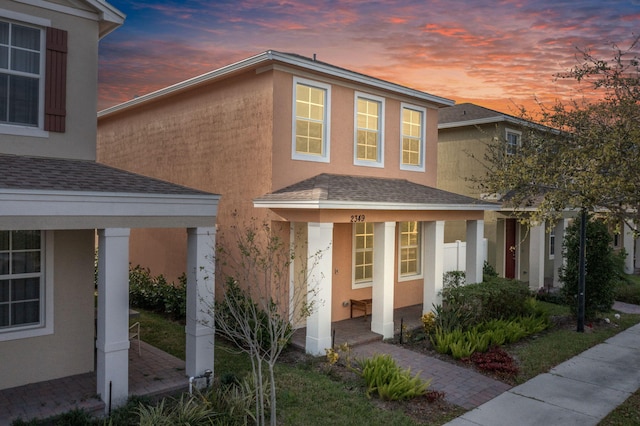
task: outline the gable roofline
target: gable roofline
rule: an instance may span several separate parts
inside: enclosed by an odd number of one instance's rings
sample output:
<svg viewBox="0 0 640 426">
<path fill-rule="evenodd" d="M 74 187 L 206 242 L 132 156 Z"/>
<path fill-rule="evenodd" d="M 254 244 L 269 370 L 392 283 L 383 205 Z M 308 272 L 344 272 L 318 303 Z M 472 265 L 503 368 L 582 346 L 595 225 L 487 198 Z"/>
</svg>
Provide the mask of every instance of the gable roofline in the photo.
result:
<svg viewBox="0 0 640 426">
<path fill-rule="evenodd" d="M 507 114 L 471 103 L 463 103 L 440 110 L 438 129 L 445 129 L 468 126 L 472 126 L 504 122 L 525 126 L 529 126 L 535 123 Z"/>
<path fill-rule="evenodd" d="M 45 0 L 15 0 L 15 1 L 37 7 L 71 15 L 81 17 L 98 21 L 99 25 L 99 37 L 100 39 L 112 32 L 123 24 L 126 16 L 120 11 L 108 3 L 104 0 L 82 0 L 82 2 L 91 7 L 95 12 L 90 11 Z"/>
<path fill-rule="evenodd" d="M 428 102 L 433 103 L 440 107 L 453 106 L 455 101 L 441 97 L 352 71 L 299 55 L 270 50 L 186 80 L 105 109 L 98 113 L 98 118 L 105 117 L 118 112 L 162 97 L 181 92 L 244 70 L 255 68 L 262 64 L 273 62 L 281 63 L 320 73 L 334 77 L 416 98 Z"/>
</svg>

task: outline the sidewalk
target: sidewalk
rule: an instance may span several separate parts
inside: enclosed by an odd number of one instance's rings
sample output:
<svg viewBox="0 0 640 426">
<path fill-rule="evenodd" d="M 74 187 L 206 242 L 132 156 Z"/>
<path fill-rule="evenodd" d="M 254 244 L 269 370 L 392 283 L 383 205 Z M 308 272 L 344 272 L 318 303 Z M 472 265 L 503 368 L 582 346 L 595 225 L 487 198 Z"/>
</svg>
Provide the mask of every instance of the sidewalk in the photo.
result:
<svg viewBox="0 0 640 426">
<path fill-rule="evenodd" d="M 640 323 L 597 345 L 557 366 L 551 370 L 507 391 L 447 424 L 449 426 L 480 426 L 574 425 L 586 426 L 596 425 L 609 413 L 640 388 Z M 616 303 L 613 308 L 624 313 L 640 313 L 640 306 Z"/>
</svg>

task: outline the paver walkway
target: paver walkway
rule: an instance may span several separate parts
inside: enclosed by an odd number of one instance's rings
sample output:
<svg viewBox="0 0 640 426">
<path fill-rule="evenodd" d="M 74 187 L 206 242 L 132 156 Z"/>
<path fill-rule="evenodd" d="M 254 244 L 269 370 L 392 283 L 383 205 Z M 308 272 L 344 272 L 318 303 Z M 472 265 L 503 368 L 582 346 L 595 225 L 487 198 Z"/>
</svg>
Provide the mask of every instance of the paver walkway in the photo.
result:
<svg viewBox="0 0 640 426">
<path fill-rule="evenodd" d="M 463 367 L 403 348 L 399 346 L 378 341 L 357 346 L 352 349 L 352 354 L 357 357 L 371 357 L 376 354 L 389 354 L 402 368 L 410 368 L 413 373 L 421 372 L 420 377 L 424 379 L 433 378 L 429 389 L 445 392 L 445 400 L 461 407 L 468 409 L 475 408 L 508 390 L 512 386 L 478 373 L 472 369 Z"/>
</svg>

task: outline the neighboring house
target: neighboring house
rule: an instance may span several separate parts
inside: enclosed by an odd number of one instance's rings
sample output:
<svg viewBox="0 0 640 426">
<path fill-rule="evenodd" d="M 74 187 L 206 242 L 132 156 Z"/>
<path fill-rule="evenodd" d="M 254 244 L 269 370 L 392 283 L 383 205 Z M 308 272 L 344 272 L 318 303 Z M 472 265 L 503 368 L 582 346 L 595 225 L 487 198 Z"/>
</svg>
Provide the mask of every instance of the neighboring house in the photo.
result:
<svg viewBox="0 0 640 426">
<path fill-rule="evenodd" d="M 316 308 L 306 322 L 306 351 L 321 355 L 331 344 L 331 322 L 350 318 L 350 301 L 372 299 L 372 330 L 386 337 L 393 336 L 393 308 L 420 304 L 429 312 L 442 285 L 444 220 L 456 219 L 464 222 L 467 245 L 466 270 L 472 282 L 482 278 L 483 209 L 496 207 L 489 203 L 436 189 L 438 108 L 453 105 L 452 101 L 295 54 L 268 51 L 99 112 L 98 117 L 98 162 L 223 195 L 218 214 L 218 232 L 222 239 L 232 225 L 239 225 L 253 217 L 284 226 L 295 247 L 305 247 L 309 257 L 320 250 L 323 255 L 314 272 L 321 277 Z M 133 230 L 131 242 L 132 261 L 175 279 L 182 271 L 182 261 L 176 264 L 175 248 L 184 249 L 184 238 L 172 232 Z M 292 291 L 306 291 L 292 283 Z"/>
<path fill-rule="evenodd" d="M 440 109 L 438 145 L 438 188 L 473 197 L 483 197 L 470 179 L 483 176 L 486 172 L 483 162 L 488 145 L 497 140 L 504 141 L 508 155 L 511 150 L 515 151 L 521 142 L 523 127 L 534 124 L 519 118 L 469 103 L 465 103 Z M 487 211 L 484 218 L 485 236 L 488 240 L 488 261 L 501 276 L 528 282 L 532 290 L 559 286 L 558 271 L 563 264 L 562 245 L 565 230 L 575 213 L 567 212 L 562 219 L 552 228 L 544 223 L 530 227 L 519 223 L 513 214 L 513 209 L 505 209 L 497 211 Z M 447 221 L 444 241 L 464 240 L 464 234 L 459 223 Z M 620 248 L 624 246 L 629 254 L 634 252 L 634 241 L 632 233 L 626 228 L 626 232 L 616 237 Z M 633 270 L 633 256 L 628 256 L 626 268 L 630 274 Z"/>
<path fill-rule="evenodd" d="M 215 232 L 216 213 L 219 196 L 137 175 L 96 163 L 96 126 L 98 41 L 122 24 L 125 16 L 102 0 L 17 0 L 1 2 L 0 8 L 0 390 L 95 371 L 97 382 L 96 392 L 107 404 L 115 407 L 128 398 L 129 329 L 128 278 L 130 228 L 166 227 L 188 229 L 189 252 L 188 283 L 190 319 L 202 314 L 198 292 L 206 297 L 205 289 L 212 286 L 199 271 L 212 253 L 209 243 Z M 187 322 L 186 375 L 197 375 L 213 367 L 212 331 L 194 321 Z M 98 274 L 97 293 L 94 284 L 94 259 L 96 251 L 96 230 L 98 246 Z"/>
</svg>

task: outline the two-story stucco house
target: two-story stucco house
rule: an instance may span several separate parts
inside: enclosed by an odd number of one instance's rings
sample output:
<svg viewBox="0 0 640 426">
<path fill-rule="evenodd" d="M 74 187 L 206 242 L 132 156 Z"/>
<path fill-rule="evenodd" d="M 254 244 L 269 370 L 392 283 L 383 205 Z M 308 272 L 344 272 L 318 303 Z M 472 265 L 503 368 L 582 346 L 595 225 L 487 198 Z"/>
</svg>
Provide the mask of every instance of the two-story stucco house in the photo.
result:
<svg viewBox="0 0 640 426">
<path fill-rule="evenodd" d="M 189 266 L 185 263 L 192 298 L 188 308 L 193 318 L 201 311 L 195 285 L 206 287 L 207 281 L 195 275 L 211 252 L 208 242 L 214 236 L 217 205 L 220 196 L 137 175 L 96 163 L 96 125 L 98 41 L 122 24 L 125 16 L 103 0 L 7 0 L 0 2 L 0 390 L 96 371 L 96 394 L 114 408 L 128 397 L 129 330 L 128 279 L 130 229 L 138 227 L 181 228 L 189 242 Z M 194 320 L 187 326 L 187 375 L 197 375 L 213 367 L 212 331 L 203 330 Z M 94 261 L 97 230 L 99 282 L 94 286 Z"/>
<path fill-rule="evenodd" d="M 322 277 L 317 295 L 320 302 L 306 322 L 306 351 L 321 355 L 331 344 L 331 322 L 350 318 L 350 300 L 372 300 L 371 330 L 386 337 L 393 336 L 393 309 L 422 303 L 424 311 L 430 310 L 442 285 L 444 220 L 463 220 L 468 244 L 467 275 L 472 282 L 482 280 L 483 209 L 494 208 L 492 204 L 436 189 L 438 109 L 454 103 L 449 100 L 295 54 L 268 51 L 99 112 L 98 119 L 98 162 L 223 195 L 218 214 L 218 231 L 221 236 L 234 224 L 251 217 L 269 220 L 289 228 L 293 244 L 306 247 L 308 254 L 323 253 L 315 274 Z M 131 239 L 132 263 L 151 267 L 153 272 L 177 277 L 184 262 L 171 253 L 176 247 L 184 247 L 184 238 L 170 231 L 135 230 Z"/>
</svg>

